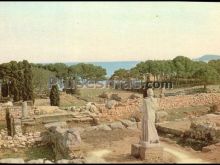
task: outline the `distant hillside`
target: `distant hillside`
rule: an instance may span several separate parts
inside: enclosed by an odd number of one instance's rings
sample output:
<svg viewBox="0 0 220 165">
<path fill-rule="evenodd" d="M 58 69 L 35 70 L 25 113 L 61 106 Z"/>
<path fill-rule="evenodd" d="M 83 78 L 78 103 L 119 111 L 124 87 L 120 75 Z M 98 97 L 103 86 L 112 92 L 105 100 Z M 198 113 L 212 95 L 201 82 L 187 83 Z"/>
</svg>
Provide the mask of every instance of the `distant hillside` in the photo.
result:
<svg viewBox="0 0 220 165">
<path fill-rule="evenodd" d="M 220 55 L 205 55 L 198 58 L 192 60 L 198 61 L 209 62 L 207 61 L 214 60 L 220 60 Z"/>
</svg>

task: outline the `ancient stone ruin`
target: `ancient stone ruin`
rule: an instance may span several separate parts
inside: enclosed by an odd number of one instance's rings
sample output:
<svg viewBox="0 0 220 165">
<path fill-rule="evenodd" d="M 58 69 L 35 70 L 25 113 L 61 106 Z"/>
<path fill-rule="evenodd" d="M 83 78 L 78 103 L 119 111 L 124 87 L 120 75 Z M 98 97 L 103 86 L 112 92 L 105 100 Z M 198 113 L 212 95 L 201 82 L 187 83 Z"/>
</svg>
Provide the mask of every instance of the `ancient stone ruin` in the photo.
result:
<svg viewBox="0 0 220 165">
<path fill-rule="evenodd" d="M 184 102 L 188 107 L 192 104 L 200 105 L 208 95 L 199 95 L 194 101 L 190 100 L 191 96 L 181 96 L 181 100 L 175 96 L 165 97 L 161 97 L 153 98 L 153 93 L 149 93 L 149 97 L 143 100 L 139 96 L 132 94 L 127 99 L 113 99 L 110 97 L 107 98 L 105 103 L 89 102 L 82 106 L 76 107 L 75 106 L 67 107 L 63 110 L 58 107 L 44 106 L 34 106 L 24 102 L 15 104 L 11 106 L 4 104 L 1 112 L 7 121 L 7 130 L 2 129 L 0 133 L 0 147 L 3 149 L 9 149 L 19 153 L 19 149 L 28 147 L 47 146 L 51 148 L 55 157 L 51 161 L 43 159 L 25 161 L 22 159 L 1 159 L 0 162 L 15 162 L 13 161 L 32 163 L 84 163 L 87 161 L 84 149 L 83 142 L 85 135 L 94 134 L 101 132 L 113 134 L 117 130 L 123 133 L 127 131 L 137 131 L 138 136 L 141 130 L 141 137 L 139 141 L 131 145 L 131 154 L 135 161 L 154 162 L 163 162 L 164 158 L 164 153 L 166 153 L 161 146 L 158 136 L 158 133 L 163 136 L 165 135 L 171 138 L 176 137 L 189 143 L 201 144 L 200 150 L 205 152 L 209 152 L 212 145 L 218 144 L 220 139 L 219 128 L 219 121 L 218 106 L 205 108 L 210 114 L 204 115 L 200 118 L 196 117 L 185 120 L 185 119 L 170 121 L 170 112 L 165 110 L 175 106 L 180 107 Z M 215 98 L 206 102 L 215 103 Z M 175 128 L 179 123 L 182 124 L 180 128 Z M 142 111 L 139 110 L 142 105 Z M 211 94 L 211 96 L 216 96 Z"/>
</svg>

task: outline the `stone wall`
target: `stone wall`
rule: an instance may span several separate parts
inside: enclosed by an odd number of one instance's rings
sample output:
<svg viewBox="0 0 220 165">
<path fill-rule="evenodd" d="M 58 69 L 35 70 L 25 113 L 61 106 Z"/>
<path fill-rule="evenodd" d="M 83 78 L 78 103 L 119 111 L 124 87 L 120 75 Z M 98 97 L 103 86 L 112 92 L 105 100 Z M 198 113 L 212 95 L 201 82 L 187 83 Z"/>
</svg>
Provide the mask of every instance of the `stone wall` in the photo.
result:
<svg viewBox="0 0 220 165">
<path fill-rule="evenodd" d="M 22 114 L 22 110 L 21 106 L 11 106 L 7 108 L 10 108 L 10 114 L 14 116 L 16 118 L 21 118 Z M 1 106 L 0 104 L 0 120 L 4 121 L 5 120 L 6 110 L 7 107 L 5 106 Z M 30 117 L 32 115 L 33 115 L 32 107 L 29 106 L 28 109 Z"/>
<path fill-rule="evenodd" d="M 129 104 L 131 105 L 117 106 L 111 109 L 104 108 L 106 107 L 104 105 L 99 107 L 100 108 L 100 112 L 99 116 L 102 120 L 113 121 L 123 119 L 128 119 L 132 117 L 135 117 L 137 112 L 140 112 L 139 107 L 139 105 L 135 104 Z"/>
<path fill-rule="evenodd" d="M 215 104 L 220 104 L 220 94 L 218 93 L 203 93 L 199 94 L 191 95 L 187 95 L 171 96 L 162 98 L 158 98 L 159 107 L 161 111 L 168 109 L 181 108 L 183 107 L 200 106 L 202 105 L 211 106 Z M 126 103 L 117 102 L 116 105 L 111 108 L 106 108 L 104 104 L 97 105 L 101 114 L 100 113 L 100 118 L 105 119 L 109 121 L 112 121 L 120 119 L 129 118 L 133 116 L 139 118 L 140 114 L 140 107 L 141 99 L 130 100 L 128 99 Z"/>
<path fill-rule="evenodd" d="M 193 106 L 206 105 L 210 106 L 214 104 L 219 104 L 220 102 L 220 93 L 199 93 L 201 94 L 190 95 L 186 95 L 172 96 L 166 97 L 159 99 L 159 102 L 161 109 L 170 109 L 177 108 L 188 107 Z"/>
<path fill-rule="evenodd" d="M 191 125 L 189 130 L 185 132 L 185 137 L 191 138 L 194 139 L 203 141 L 209 143 L 214 143 L 220 141 L 220 127 L 217 126 L 215 122 L 209 121 L 195 120 L 191 122 Z"/>
</svg>

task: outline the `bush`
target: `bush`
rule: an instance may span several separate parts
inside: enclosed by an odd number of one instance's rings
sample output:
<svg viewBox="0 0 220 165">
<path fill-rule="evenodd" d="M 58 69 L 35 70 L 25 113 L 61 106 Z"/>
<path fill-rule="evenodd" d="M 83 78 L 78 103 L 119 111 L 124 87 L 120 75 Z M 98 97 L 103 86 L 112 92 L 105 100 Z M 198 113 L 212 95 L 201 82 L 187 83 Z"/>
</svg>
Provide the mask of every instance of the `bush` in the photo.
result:
<svg viewBox="0 0 220 165">
<path fill-rule="evenodd" d="M 106 92 L 102 92 L 104 93 L 101 93 L 98 97 L 106 99 L 108 99 L 108 94 Z"/>
<path fill-rule="evenodd" d="M 76 89 L 65 89 L 65 91 L 67 94 L 71 94 L 80 95 L 80 92 L 78 88 L 74 88 Z"/>
<path fill-rule="evenodd" d="M 119 96 L 117 95 L 119 94 L 112 94 L 110 98 L 111 98 L 111 100 L 121 101 L 123 99 Z"/>
<path fill-rule="evenodd" d="M 50 102 L 51 106 L 59 106 L 60 104 L 60 99 L 58 87 L 57 85 L 53 85 L 50 92 Z"/>
</svg>

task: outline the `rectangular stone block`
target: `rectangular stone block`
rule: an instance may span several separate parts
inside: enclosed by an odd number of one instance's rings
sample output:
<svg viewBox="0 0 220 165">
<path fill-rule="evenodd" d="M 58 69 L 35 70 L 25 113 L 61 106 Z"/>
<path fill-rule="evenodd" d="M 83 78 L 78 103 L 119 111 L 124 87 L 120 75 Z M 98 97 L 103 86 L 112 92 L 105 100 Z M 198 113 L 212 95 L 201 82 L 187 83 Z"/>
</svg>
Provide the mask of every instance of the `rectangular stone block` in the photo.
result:
<svg viewBox="0 0 220 165">
<path fill-rule="evenodd" d="M 135 158 L 139 158 L 140 156 L 140 144 L 132 144 L 131 147 L 131 155 L 135 157 Z"/>
<path fill-rule="evenodd" d="M 160 146 L 148 147 L 147 148 L 142 146 L 140 148 L 140 157 L 142 160 L 146 160 L 148 162 L 159 162 L 163 161 L 163 147 Z"/>
</svg>

